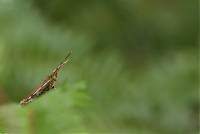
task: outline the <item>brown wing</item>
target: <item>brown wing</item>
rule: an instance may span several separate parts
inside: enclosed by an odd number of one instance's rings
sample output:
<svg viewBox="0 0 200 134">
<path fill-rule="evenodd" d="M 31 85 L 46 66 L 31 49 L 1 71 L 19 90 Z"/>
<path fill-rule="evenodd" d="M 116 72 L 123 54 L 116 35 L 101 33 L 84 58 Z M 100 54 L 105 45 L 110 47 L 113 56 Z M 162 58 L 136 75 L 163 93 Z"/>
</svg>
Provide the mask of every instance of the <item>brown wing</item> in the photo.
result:
<svg viewBox="0 0 200 134">
<path fill-rule="evenodd" d="M 41 92 L 47 88 L 49 88 L 49 86 L 52 81 L 51 79 L 49 79 L 45 80 L 40 86 L 37 86 L 39 87 L 35 89 L 30 95 L 31 96 L 39 96 L 40 95 L 40 91 Z"/>
<path fill-rule="evenodd" d="M 44 92 L 45 92 L 45 88 L 47 90 L 49 87 L 50 82 L 51 84 L 51 79 L 47 79 L 49 80 L 46 80 L 37 88 L 29 95 L 21 101 L 20 102 L 21 105 L 25 105 L 32 101 L 32 99 L 39 96 Z"/>
</svg>

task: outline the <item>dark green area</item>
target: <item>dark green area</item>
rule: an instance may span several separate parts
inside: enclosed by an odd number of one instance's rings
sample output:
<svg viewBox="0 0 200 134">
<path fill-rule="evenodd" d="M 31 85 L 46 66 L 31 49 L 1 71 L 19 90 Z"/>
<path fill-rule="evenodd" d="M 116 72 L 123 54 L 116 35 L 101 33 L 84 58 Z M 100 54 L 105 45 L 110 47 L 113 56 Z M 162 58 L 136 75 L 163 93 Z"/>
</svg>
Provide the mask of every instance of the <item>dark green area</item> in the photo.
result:
<svg viewBox="0 0 200 134">
<path fill-rule="evenodd" d="M 60 0 L 34 0 L 30 1 L 22 0 L 0 0 L 0 133 L 51 134 L 72 134 L 76 133 L 87 134 L 99 133 L 114 134 L 196 134 L 198 129 L 199 103 L 198 92 L 199 88 L 198 71 L 198 40 L 198 6 L 197 1 L 180 0 L 174 1 L 140 0 L 88 0 L 84 1 Z M 59 79 L 54 90 L 35 100 L 26 107 L 19 106 L 19 101 L 31 91 L 36 86 L 60 63 L 70 50 L 73 50 L 72 59 L 59 74 Z"/>
</svg>

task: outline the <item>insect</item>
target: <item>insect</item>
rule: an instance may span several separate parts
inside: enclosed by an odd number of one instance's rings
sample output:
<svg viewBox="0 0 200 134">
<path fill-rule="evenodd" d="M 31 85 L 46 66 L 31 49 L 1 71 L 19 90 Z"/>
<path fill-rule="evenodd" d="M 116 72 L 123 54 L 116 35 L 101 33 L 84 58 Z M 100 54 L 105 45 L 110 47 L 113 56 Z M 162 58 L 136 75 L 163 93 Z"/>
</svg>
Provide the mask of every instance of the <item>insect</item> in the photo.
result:
<svg viewBox="0 0 200 134">
<path fill-rule="evenodd" d="M 32 101 L 35 98 L 40 96 L 41 95 L 42 95 L 48 91 L 54 88 L 55 81 L 57 80 L 58 73 L 63 66 L 67 63 L 68 63 L 70 59 L 69 59 L 71 55 L 72 52 L 69 52 L 69 53 L 64 60 L 64 61 L 59 64 L 46 79 L 36 88 L 35 89 L 32 93 L 20 101 L 21 106 L 22 105 L 25 105 Z"/>
</svg>

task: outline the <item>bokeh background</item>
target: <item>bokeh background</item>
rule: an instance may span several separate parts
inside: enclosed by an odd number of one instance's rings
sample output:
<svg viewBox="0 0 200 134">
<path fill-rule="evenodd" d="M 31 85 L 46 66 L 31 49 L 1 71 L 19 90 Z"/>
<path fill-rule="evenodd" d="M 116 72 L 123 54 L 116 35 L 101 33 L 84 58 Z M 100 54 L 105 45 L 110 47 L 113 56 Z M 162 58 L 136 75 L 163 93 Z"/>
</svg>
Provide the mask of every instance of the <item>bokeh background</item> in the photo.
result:
<svg viewBox="0 0 200 134">
<path fill-rule="evenodd" d="M 74 134 L 78 133 L 85 134 L 194 134 L 198 133 L 199 107 L 198 90 L 198 33 L 198 2 L 194 0 L 115 0 L 53 0 L 0 0 L 0 133 L 27 134 Z M 56 86 L 56 89 L 33 101 L 30 105 L 23 107 L 19 106 L 19 101 L 24 97 L 48 75 L 64 58 L 71 49 L 73 52 L 71 62 L 59 73 L 59 79 Z"/>
</svg>

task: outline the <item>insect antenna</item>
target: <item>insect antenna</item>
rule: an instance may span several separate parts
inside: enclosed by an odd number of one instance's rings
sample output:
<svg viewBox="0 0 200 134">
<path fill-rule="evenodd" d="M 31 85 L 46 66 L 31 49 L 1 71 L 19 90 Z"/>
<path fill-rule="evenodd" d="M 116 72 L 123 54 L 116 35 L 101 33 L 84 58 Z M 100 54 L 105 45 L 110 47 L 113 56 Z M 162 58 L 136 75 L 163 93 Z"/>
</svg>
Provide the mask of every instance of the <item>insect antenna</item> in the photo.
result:
<svg viewBox="0 0 200 134">
<path fill-rule="evenodd" d="M 57 73 L 65 64 L 69 62 L 71 54 L 72 54 L 72 52 L 71 50 L 65 58 L 63 62 L 62 62 L 54 69 L 52 74 L 57 74 Z"/>
</svg>

